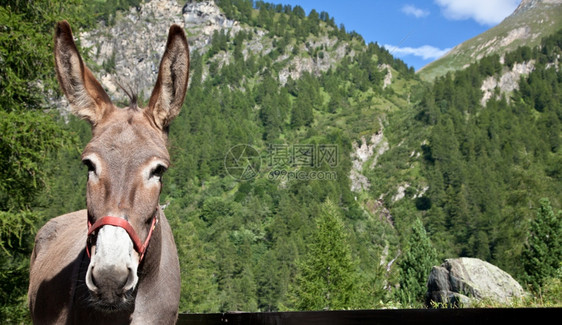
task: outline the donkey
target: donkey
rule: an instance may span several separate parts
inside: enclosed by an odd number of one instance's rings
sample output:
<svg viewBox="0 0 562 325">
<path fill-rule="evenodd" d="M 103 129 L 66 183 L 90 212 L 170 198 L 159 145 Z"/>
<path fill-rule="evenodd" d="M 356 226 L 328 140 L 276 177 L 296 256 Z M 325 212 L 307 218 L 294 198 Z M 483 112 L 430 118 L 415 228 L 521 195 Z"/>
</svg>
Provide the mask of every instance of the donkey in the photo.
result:
<svg viewBox="0 0 562 325">
<path fill-rule="evenodd" d="M 147 107 L 139 108 L 133 100 L 127 109 L 118 109 L 83 62 L 74 42 L 70 26 L 65 20 L 56 25 L 54 40 L 55 63 L 58 82 L 71 105 L 73 113 L 89 121 L 92 127 L 92 138 L 82 154 L 82 160 L 88 169 L 86 209 L 50 219 L 38 232 L 31 258 L 30 277 L 28 296 L 32 318 L 35 324 L 172 324 L 176 322 L 180 295 L 180 272 L 177 251 L 170 226 L 158 203 L 162 186 L 161 177 L 170 164 L 166 143 L 170 123 L 178 114 L 182 106 L 188 84 L 189 64 L 189 50 L 184 30 L 175 24 L 170 27 L 165 51 L 160 64 L 158 77 Z"/>
</svg>

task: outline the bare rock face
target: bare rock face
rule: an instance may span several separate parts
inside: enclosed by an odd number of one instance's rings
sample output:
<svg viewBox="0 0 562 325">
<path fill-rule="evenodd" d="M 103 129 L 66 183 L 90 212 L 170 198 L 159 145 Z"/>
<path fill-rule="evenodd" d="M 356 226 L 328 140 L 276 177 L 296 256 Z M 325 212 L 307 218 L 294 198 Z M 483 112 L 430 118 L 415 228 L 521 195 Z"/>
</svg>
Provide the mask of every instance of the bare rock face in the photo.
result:
<svg viewBox="0 0 562 325">
<path fill-rule="evenodd" d="M 485 300 L 502 304 L 507 304 L 514 298 L 524 297 L 525 293 L 521 285 L 508 274 L 494 265 L 476 258 L 458 258 L 456 259 L 447 259 L 444 263 L 439 266 L 434 266 L 429 276 L 427 285 L 428 289 L 426 296 L 426 304 L 431 307 L 431 302 L 441 303 L 446 305 L 461 306 L 469 306 L 476 301 Z"/>
<path fill-rule="evenodd" d="M 483 95 L 481 102 L 482 106 L 485 107 L 488 100 L 493 97 L 496 87 L 499 87 L 500 94 L 508 94 L 519 88 L 520 75 L 527 75 L 535 69 L 535 64 L 534 60 L 528 61 L 530 62 L 515 63 L 510 71 L 506 71 L 500 76 L 490 76 L 483 81 L 481 88 Z"/>
<path fill-rule="evenodd" d="M 177 24 L 185 28 L 188 32 L 190 51 L 198 51 L 210 44 L 214 30 L 223 30 L 237 32 L 240 28 L 236 22 L 227 19 L 213 1 L 189 2 L 182 6 L 178 1 L 160 0 L 153 0 L 142 3 L 139 7 L 131 7 L 128 11 L 117 13 L 116 23 L 111 26 L 100 25 L 97 29 L 80 33 L 80 38 L 82 46 L 93 50 L 89 57 L 98 65 L 93 67 L 111 98 L 118 101 L 126 95 L 119 89 L 118 83 L 122 80 L 134 80 L 135 84 L 130 86 L 139 92 L 143 97 L 148 98 L 157 77 L 158 65 L 166 42 L 167 32 L 171 24 Z"/>
<path fill-rule="evenodd" d="M 351 190 L 355 192 L 359 192 L 362 190 L 368 190 L 370 184 L 366 176 L 365 177 L 362 173 L 363 166 L 369 159 L 374 158 L 370 167 L 372 169 L 376 166 L 378 157 L 379 157 L 390 148 L 387 141 L 384 137 L 382 123 L 381 121 L 381 130 L 373 134 L 368 142 L 365 137 L 361 137 L 361 143 L 355 142 L 351 145 L 353 149 L 351 154 L 352 164 L 352 168 L 350 174 L 351 186 Z"/>
</svg>

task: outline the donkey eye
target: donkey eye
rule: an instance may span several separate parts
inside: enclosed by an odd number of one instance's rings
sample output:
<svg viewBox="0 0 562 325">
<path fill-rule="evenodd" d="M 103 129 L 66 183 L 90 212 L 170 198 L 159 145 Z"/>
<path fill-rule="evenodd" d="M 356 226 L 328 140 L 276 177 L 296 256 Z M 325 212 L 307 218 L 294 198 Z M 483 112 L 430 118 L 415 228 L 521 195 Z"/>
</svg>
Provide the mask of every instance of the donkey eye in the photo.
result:
<svg viewBox="0 0 562 325">
<path fill-rule="evenodd" d="M 157 178 L 161 178 L 164 173 L 167 169 L 164 165 L 158 165 L 150 171 L 150 178 L 156 177 Z"/>
<path fill-rule="evenodd" d="M 93 162 L 89 159 L 85 159 L 81 162 L 87 167 L 88 171 L 88 175 L 89 174 L 91 173 L 96 174 L 96 167 Z"/>
</svg>

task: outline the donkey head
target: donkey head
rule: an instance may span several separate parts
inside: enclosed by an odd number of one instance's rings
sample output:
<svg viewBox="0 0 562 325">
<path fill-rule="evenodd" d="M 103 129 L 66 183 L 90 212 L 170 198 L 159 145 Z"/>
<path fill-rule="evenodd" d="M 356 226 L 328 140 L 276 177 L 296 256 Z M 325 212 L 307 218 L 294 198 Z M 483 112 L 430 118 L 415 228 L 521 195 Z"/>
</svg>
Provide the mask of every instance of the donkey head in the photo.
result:
<svg viewBox="0 0 562 325">
<path fill-rule="evenodd" d="M 85 281 L 94 303 L 104 309 L 119 310 L 131 304 L 133 293 L 139 281 L 137 271 L 145 251 L 138 243 L 146 244 L 154 229 L 156 239 L 158 233 L 159 197 L 162 185 L 161 178 L 170 163 L 166 143 L 169 124 L 180 112 L 188 84 L 189 56 L 188 44 L 183 29 L 175 24 L 170 28 L 165 52 L 161 60 L 158 77 L 147 108 L 140 108 L 134 103 L 125 109 L 117 108 L 84 63 L 75 45 L 69 24 L 65 21 L 57 23 L 55 35 L 55 62 L 58 81 L 72 108 L 73 113 L 89 121 L 92 126 L 92 138 L 82 154 L 82 160 L 88 168 L 87 197 L 88 224 L 90 228 L 87 247 L 90 259 Z M 147 259 L 151 252 L 148 246 Z"/>
</svg>

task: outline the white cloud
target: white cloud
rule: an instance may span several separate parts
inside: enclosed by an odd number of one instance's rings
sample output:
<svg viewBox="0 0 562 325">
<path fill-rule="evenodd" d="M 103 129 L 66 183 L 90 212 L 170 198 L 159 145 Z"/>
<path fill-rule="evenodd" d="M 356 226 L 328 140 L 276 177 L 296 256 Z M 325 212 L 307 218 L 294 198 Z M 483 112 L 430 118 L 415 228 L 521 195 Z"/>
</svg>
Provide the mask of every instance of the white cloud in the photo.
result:
<svg viewBox="0 0 562 325">
<path fill-rule="evenodd" d="M 415 16 L 417 18 L 421 18 L 429 15 L 430 12 L 427 10 L 422 9 L 418 8 L 413 5 L 404 5 L 401 10 L 404 14 L 409 15 Z"/>
<path fill-rule="evenodd" d="M 441 7 L 443 15 L 448 19 L 453 20 L 458 20 L 473 19 L 481 25 L 494 25 L 500 22 L 514 11 L 521 0 L 435 0 L 435 3 Z"/>
<path fill-rule="evenodd" d="M 391 45 L 385 44 L 384 46 L 391 54 L 399 56 L 414 55 L 422 58 L 425 60 L 436 59 L 442 56 L 450 50 L 450 48 L 445 49 L 441 49 L 428 45 L 424 45 L 420 47 L 415 48 L 409 47 L 399 47 Z"/>
</svg>

